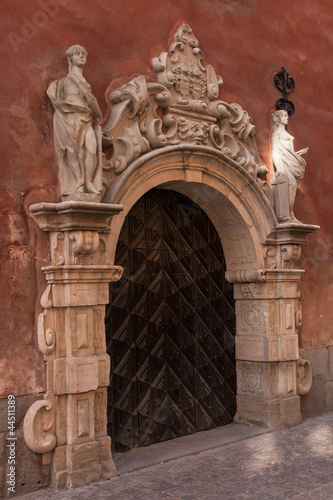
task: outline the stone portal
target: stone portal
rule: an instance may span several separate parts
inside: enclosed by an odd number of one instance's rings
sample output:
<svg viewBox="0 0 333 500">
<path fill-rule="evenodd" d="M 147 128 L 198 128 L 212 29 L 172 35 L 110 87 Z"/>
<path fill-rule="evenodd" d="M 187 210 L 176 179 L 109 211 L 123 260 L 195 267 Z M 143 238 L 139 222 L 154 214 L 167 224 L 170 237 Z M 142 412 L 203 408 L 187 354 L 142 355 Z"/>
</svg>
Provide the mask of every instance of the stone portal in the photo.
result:
<svg viewBox="0 0 333 500">
<path fill-rule="evenodd" d="M 122 271 L 115 260 L 117 246 L 125 219 L 140 198 L 154 188 L 174 191 L 189 198 L 203 210 L 214 227 L 222 246 L 226 264 L 226 279 L 233 284 L 236 304 L 236 329 L 237 421 L 254 423 L 273 428 L 298 424 L 301 420 L 299 395 L 309 390 L 310 378 L 309 364 L 299 359 L 298 334 L 302 319 L 298 282 L 303 271 L 294 267 L 307 235 L 319 228 L 291 220 L 278 222 L 273 208 L 271 188 L 263 178 L 268 169 L 260 162 L 254 138 L 255 129 L 247 112 L 237 104 L 218 100 L 222 80 L 209 65 L 203 65 L 203 56 L 190 27 L 184 24 L 175 35 L 169 54 L 165 52 L 151 62 L 159 82 L 147 82 L 142 75 L 110 94 L 111 113 L 102 131 L 105 154 L 98 148 L 99 159 L 103 164 L 103 189 L 101 193 L 80 193 L 71 200 L 56 204 L 42 203 L 30 207 L 31 215 L 41 230 L 49 233 L 50 265 L 43 269 L 47 284 L 41 300 L 41 310 L 38 321 L 38 345 L 46 360 L 47 384 L 45 398 L 30 407 L 24 421 L 24 440 L 32 450 L 43 455 L 43 463 L 52 463 L 54 485 L 59 488 L 82 485 L 115 473 L 111 455 L 110 438 L 106 434 L 107 416 L 106 388 L 109 384 L 110 359 L 107 354 L 104 324 L 105 305 L 109 303 L 109 282 L 120 279 Z M 120 397 L 126 398 L 126 388 L 120 387 Z"/>
</svg>

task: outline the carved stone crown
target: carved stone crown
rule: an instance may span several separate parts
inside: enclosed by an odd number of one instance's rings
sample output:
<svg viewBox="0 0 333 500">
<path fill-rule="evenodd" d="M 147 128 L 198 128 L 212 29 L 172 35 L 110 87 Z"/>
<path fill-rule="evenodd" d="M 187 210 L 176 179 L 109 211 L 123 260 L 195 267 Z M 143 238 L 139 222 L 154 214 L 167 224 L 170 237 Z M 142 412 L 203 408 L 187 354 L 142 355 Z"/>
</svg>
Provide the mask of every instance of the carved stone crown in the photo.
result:
<svg viewBox="0 0 333 500">
<path fill-rule="evenodd" d="M 147 83 L 144 76 L 139 76 L 118 89 L 109 96 L 112 106 L 111 115 L 103 130 L 103 142 L 105 146 L 112 146 L 111 158 L 104 160 L 105 184 L 109 185 L 116 175 L 121 174 L 132 161 L 151 150 L 177 144 L 192 144 L 201 145 L 220 150 L 229 158 L 245 169 L 256 179 L 259 168 L 265 171 L 266 167 L 260 163 L 254 137 L 255 127 L 251 123 L 251 117 L 237 104 L 229 104 L 218 99 L 222 78 L 216 74 L 212 66 L 203 64 L 203 55 L 198 46 L 198 42 L 188 25 L 182 25 L 176 34 L 169 53 L 164 52 L 152 61 L 152 66 L 157 74 L 158 83 Z"/>
</svg>

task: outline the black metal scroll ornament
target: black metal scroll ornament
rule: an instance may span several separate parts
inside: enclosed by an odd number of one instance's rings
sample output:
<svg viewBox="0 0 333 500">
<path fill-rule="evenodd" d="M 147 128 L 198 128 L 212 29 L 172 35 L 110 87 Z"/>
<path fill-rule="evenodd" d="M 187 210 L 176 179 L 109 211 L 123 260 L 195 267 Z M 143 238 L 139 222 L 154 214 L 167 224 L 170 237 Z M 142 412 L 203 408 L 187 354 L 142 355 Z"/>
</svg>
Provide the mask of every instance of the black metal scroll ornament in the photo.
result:
<svg viewBox="0 0 333 500">
<path fill-rule="evenodd" d="M 293 78 L 289 77 L 285 67 L 282 67 L 282 70 L 274 75 L 274 82 L 277 88 L 283 93 L 283 97 L 275 101 L 275 106 L 276 110 L 283 110 L 287 111 L 288 115 L 293 115 L 295 112 L 295 107 L 293 103 L 288 99 L 289 94 L 293 91 L 295 87 L 295 83 Z"/>
</svg>

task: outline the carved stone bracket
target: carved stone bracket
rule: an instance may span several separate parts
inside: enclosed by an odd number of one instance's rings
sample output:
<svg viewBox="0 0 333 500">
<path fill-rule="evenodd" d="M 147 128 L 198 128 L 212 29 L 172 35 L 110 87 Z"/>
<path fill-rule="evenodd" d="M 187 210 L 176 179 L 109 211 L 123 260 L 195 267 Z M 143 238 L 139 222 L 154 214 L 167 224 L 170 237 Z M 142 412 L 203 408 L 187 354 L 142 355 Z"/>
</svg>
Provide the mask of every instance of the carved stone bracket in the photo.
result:
<svg viewBox="0 0 333 500">
<path fill-rule="evenodd" d="M 298 394 L 301 396 L 308 394 L 310 392 L 312 385 L 312 368 L 310 362 L 300 357 L 297 363 L 297 386 Z"/>
<path fill-rule="evenodd" d="M 75 231 L 70 233 L 69 238 L 72 243 L 72 251 L 75 256 L 83 256 L 95 253 L 99 246 L 99 237 L 98 232 L 94 231 Z"/>
<path fill-rule="evenodd" d="M 54 352 L 55 346 L 55 323 L 54 314 L 52 310 L 53 303 L 51 297 L 51 285 L 48 285 L 41 298 L 40 303 L 44 310 L 43 312 L 39 314 L 37 331 L 38 333 L 38 345 L 40 350 L 45 356 L 49 356 Z"/>
<path fill-rule="evenodd" d="M 292 245 L 282 245 L 281 247 L 282 257 L 284 264 L 283 268 L 293 268 L 293 262 L 297 261 L 300 257 L 301 253 L 301 249 L 300 245 L 290 244 Z"/>
<path fill-rule="evenodd" d="M 305 243 L 306 236 L 314 232 L 319 229 L 319 226 L 297 223 L 286 223 L 282 224 L 278 224 L 273 231 L 268 237 L 263 251 L 264 255 L 265 263 L 268 269 L 293 269 L 295 263 L 301 257 L 301 248 Z"/>
<path fill-rule="evenodd" d="M 54 406 L 51 401 L 46 399 L 35 401 L 30 407 L 26 413 L 23 423 L 23 430 L 25 442 L 30 449 L 35 452 L 43 455 L 47 455 L 55 448 L 57 441 L 56 437 L 54 434 Z M 43 463 L 49 463 L 49 456 L 47 456 Z"/>
</svg>

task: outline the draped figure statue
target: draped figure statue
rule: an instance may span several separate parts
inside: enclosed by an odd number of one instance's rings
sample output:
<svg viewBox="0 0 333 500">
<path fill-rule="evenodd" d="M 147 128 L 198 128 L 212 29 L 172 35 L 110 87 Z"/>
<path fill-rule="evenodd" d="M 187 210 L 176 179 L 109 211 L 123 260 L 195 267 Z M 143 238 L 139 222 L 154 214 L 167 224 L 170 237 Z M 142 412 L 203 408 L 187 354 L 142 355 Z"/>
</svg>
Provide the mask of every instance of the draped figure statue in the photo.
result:
<svg viewBox="0 0 333 500">
<path fill-rule="evenodd" d="M 48 89 L 47 93 L 55 110 L 53 119 L 55 144 L 59 169 L 61 195 L 63 200 L 75 199 L 79 201 L 81 192 L 99 196 L 102 187 L 101 142 L 101 128 L 98 124 L 102 118 L 102 114 L 96 99 L 92 93 L 90 85 L 83 76 L 83 70 L 87 57 L 87 50 L 79 45 L 74 45 L 68 49 L 66 53 L 69 65 L 69 70 L 67 76 L 53 82 Z M 92 109 L 97 117 L 93 120 Z"/>
<path fill-rule="evenodd" d="M 272 114 L 272 152 L 274 168 L 276 172 L 271 184 L 273 192 L 275 209 L 276 215 L 279 221 L 297 221 L 293 211 L 297 187 L 299 183 L 304 176 L 306 163 L 302 156 L 307 152 L 309 148 L 305 148 L 297 152 L 294 151 L 294 137 L 289 134 L 285 128 L 288 123 L 288 115 L 286 111 L 282 110 L 278 110 Z"/>
</svg>

